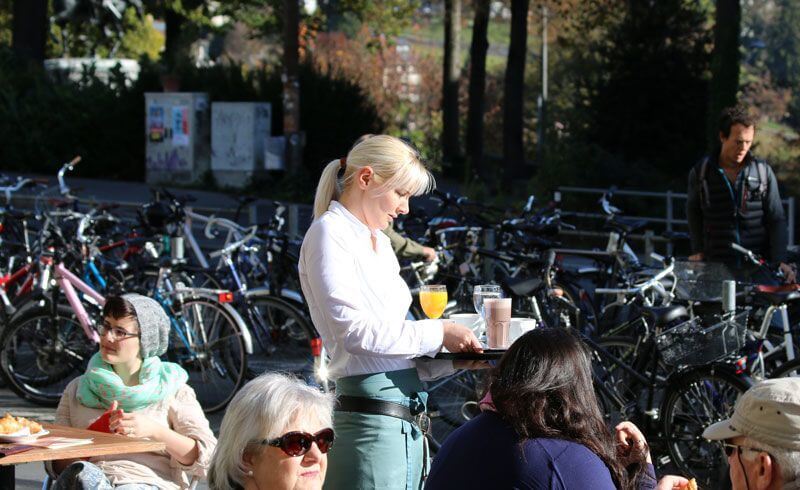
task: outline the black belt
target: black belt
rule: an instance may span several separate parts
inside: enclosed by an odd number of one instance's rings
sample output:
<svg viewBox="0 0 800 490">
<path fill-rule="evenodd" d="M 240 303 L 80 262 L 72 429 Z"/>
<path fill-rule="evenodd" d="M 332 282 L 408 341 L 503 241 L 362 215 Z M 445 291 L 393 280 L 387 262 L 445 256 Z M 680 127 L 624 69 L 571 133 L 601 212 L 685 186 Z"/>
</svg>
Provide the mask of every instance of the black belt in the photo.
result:
<svg viewBox="0 0 800 490">
<path fill-rule="evenodd" d="M 423 445 L 423 461 L 422 478 L 424 482 L 428 475 L 428 462 L 429 454 L 427 434 L 430 429 L 430 419 L 425 411 L 414 411 L 408 406 L 398 403 L 371 398 L 348 396 L 343 395 L 337 397 L 336 411 L 361 413 L 388 416 L 401 419 L 416 425 L 422 433 Z"/>
<path fill-rule="evenodd" d="M 425 412 L 415 413 L 408 406 L 398 403 L 371 398 L 350 396 L 346 396 L 342 395 L 337 397 L 336 411 L 351 412 L 388 416 L 398 418 L 417 425 L 423 432 L 427 432 L 430 427 L 430 420 Z"/>
</svg>

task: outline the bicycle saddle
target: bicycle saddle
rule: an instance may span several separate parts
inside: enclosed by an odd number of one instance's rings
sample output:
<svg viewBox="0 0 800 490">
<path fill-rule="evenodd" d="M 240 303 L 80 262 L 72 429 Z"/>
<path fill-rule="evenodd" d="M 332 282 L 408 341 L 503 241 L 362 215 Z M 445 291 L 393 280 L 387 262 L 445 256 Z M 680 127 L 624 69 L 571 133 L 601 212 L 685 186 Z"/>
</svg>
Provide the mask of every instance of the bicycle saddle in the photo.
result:
<svg viewBox="0 0 800 490">
<path fill-rule="evenodd" d="M 515 278 L 507 282 L 507 286 L 515 296 L 530 296 L 543 282 L 541 278 L 537 277 L 531 277 L 521 279 Z"/>
<path fill-rule="evenodd" d="M 608 226 L 612 228 L 617 229 L 625 233 L 631 233 L 642 228 L 649 223 L 647 219 L 630 218 L 615 216 L 608 221 Z"/>
<path fill-rule="evenodd" d="M 660 307 L 642 307 L 642 315 L 653 321 L 655 327 L 662 327 L 678 319 L 685 318 L 689 316 L 688 312 L 684 306 L 680 305 L 670 305 L 672 306 Z"/>
<path fill-rule="evenodd" d="M 787 285 L 780 285 L 776 286 L 766 285 L 755 286 L 754 291 L 756 298 L 765 300 L 772 305 L 777 305 L 794 301 L 800 299 L 800 290 L 798 290 L 798 285 L 792 284 Z"/>
</svg>

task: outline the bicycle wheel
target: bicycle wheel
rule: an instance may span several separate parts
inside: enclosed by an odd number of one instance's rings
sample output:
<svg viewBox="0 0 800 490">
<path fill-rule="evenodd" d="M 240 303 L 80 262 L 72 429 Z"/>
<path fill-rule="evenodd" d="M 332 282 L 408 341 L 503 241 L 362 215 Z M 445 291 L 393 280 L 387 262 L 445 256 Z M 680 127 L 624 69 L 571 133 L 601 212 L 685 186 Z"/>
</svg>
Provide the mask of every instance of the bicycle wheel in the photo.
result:
<svg viewBox="0 0 800 490">
<path fill-rule="evenodd" d="M 696 478 L 701 488 L 724 488 L 716 485 L 724 481 L 728 472 L 727 459 L 718 443 L 706 440 L 701 436 L 704 429 L 714 423 L 727 418 L 732 414 L 735 402 L 739 395 L 748 389 L 751 384 L 748 379 L 737 375 L 728 366 L 706 366 L 682 374 L 669 383 L 663 404 L 662 415 L 664 437 L 672 462 L 677 466 L 679 474 Z"/>
<path fill-rule="evenodd" d="M 439 419 L 444 423 L 433 425 L 437 440 L 441 443 L 454 430 L 475 416 L 479 414 L 478 403 L 482 395 L 486 378 L 485 374 L 480 371 L 464 370 L 441 379 L 426 382 L 426 390 L 428 394 L 428 406 L 434 420 Z"/>
<path fill-rule="evenodd" d="M 90 358 L 97 350 L 97 345 L 87 338 L 83 329 L 71 309 L 64 305 L 59 305 L 54 316 L 50 308 L 38 306 L 27 309 L 6 328 L 0 337 L 0 369 L 7 385 L 19 396 L 36 404 L 47 406 L 56 406 L 66 385 L 79 375 L 83 374 Z"/>
<path fill-rule="evenodd" d="M 769 376 L 770 379 L 774 378 L 789 377 L 796 377 L 800 376 L 800 358 L 797 358 L 791 361 L 786 362 L 779 367 L 772 371 Z"/>
<path fill-rule="evenodd" d="M 324 380 L 318 379 L 314 369 L 314 358 L 311 341 L 319 337 L 316 331 L 303 314 L 287 301 L 273 296 L 258 296 L 247 299 L 246 310 L 246 317 L 261 350 L 252 359 L 251 366 L 255 373 L 280 371 L 294 374 L 313 384 L 318 384 Z"/>
<path fill-rule="evenodd" d="M 594 309 L 590 302 L 581 298 L 580 288 L 569 283 L 553 282 L 552 290 L 558 294 L 549 294 L 544 287 L 537 296 L 540 303 L 541 312 L 545 323 L 548 327 L 556 328 L 560 327 L 568 329 L 574 328 L 583 333 L 591 334 L 588 330 L 592 329 L 595 318 Z"/>
<path fill-rule="evenodd" d="M 242 334 L 236 321 L 223 305 L 213 299 L 201 297 L 194 297 L 183 300 L 180 304 L 180 311 L 172 311 L 173 317 L 170 345 L 167 355 L 168 359 L 181 365 L 189 374 L 188 384 L 193 388 L 201 405 L 206 413 L 215 412 L 225 407 L 244 382 L 248 359 Z"/>
<path fill-rule="evenodd" d="M 596 350 L 592 354 L 592 366 L 596 393 L 605 417 L 612 426 L 622 421 L 629 419 L 637 404 L 640 392 L 636 391 L 637 384 L 635 378 L 622 368 L 622 364 L 629 366 L 633 365 L 641 346 L 633 338 L 625 337 L 605 337 L 597 340 L 597 344 L 617 360 Z"/>
</svg>

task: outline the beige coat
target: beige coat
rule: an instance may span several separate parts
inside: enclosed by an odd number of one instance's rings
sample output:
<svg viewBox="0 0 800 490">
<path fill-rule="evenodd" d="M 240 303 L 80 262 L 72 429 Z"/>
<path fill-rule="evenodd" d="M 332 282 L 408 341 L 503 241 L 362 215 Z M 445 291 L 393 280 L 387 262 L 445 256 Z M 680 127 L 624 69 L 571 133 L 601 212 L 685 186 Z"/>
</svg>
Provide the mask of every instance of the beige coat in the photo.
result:
<svg viewBox="0 0 800 490">
<path fill-rule="evenodd" d="M 184 466 L 174 459 L 165 451 L 112 456 L 93 457 L 87 460 L 101 468 L 113 486 L 129 483 L 142 483 L 155 485 L 163 489 L 176 490 L 188 488 L 192 479 L 196 477 L 204 480 L 217 442 L 192 388 L 184 384 L 173 396 L 158 403 L 144 408 L 141 412 L 178 433 L 196 440 L 199 452 L 197 460 L 190 466 Z M 55 423 L 77 428 L 86 428 L 103 414 L 104 410 L 85 407 L 75 398 L 80 377 L 74 380 L 66 387 L 57 409 Z"/>
</svg>

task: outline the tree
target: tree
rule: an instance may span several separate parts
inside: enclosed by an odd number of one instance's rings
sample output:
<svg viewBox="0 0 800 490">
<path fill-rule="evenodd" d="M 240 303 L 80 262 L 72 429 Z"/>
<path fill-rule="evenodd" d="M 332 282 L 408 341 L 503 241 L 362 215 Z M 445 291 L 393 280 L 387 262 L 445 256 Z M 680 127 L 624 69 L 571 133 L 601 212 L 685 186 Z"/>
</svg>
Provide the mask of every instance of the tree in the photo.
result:
<svg viewBox="0 0 800 490">
<path fill-rule="evenodd" d="M 284 42 L 283 65 L 283 106 L 284 122 L 283 127 L 286 144 L 286 162 L 290 173 L 297 173 L 302 162 L 303 137 L 300 131 L 300 89 L 298 73 L 299 61 L 299 31 L 300 13 L 298 0 L 284 0 Z"/>
<path fill-rule="evenodd" d="M 503 117 L 503 153 L 505 164 L 504 179 L 507 181 L 520 173 L 524 164 L 523 120 L 524 104 L 524 80 L 525 62 L 527 47 L 527 23 L 529 0 L 511 0 L 511 29 L 504 88 Z"/>
<path fill-rule="evenodd" d="M 470 160 L 472 169 L 480 176 L 485 176 L 485 169 L 483 169 L 483 124 L 485 100 L 486 70 L 486 57 L 489 45 L 488 40 L 488 32 L 490 0 L 474 0 L 474 15 L 470 53 L 469 98 L 468 107 L 466 141 L 467 154 Z"/>
<path fill-rule="evenodd" d="M 460 155 L 459 134 L 459 105 L 458 101 L 459 93 L 460 61 L 461 0 L 445 0 L 444 58 L 443 69 L 442 100 L 442 115 L 443 119 L 442 140 L 444 162 L 452 165 L 455 172 L 455 162 L 459 160 Z"/>
<path fill-rule="evenodd" d="M 626 10 L 613 13 L 621 19 L 614 20 L 609 32 L 587 47 L 585 52 L 602 60 L 595 68 L 581 73 L 586 80 L 577 92 L 590 95 L 574 110 L 586 116 L 581 128 L 573 125 L 577 140 L 573 145 L 590 143 L 585 158 L 573 164 L 596 168 L 597 185 L 607 185 L 614 181 L 618 185 L 664 186 L 671 184 L 666 177 L 674 177 L 675 185 L 685 185 L 686 171 L 705 152 L 708 93 L 709 48 L 711 41 L 707 26 L 707 11 L 697 3 L 680 0 L 660 0 L 654 3 L 630 1 Z"/>
<path fill-rule="evenodd" d="M 49 21 L 47 16 L 48 0 L 15 0 L 13 6 L 12 35 L 12 47 L 18 58 L 41 64 L 45 58 L 45 51 Z"/>
<path fill-rule="evenodd" d="M 710 87 L 708 122 L 708 129 L 710 148 L 715 147 L 719 142 L 717 125 L 719 116 L 723 108 L 734 105 L 737 99 L 737 93 L 739 86 L 741 10 L 740 0 L 716 0 L 716 7 L 714 33 L 714 49 L 712 54 L 711 71 L 712 75 Z"/>
</svg>

